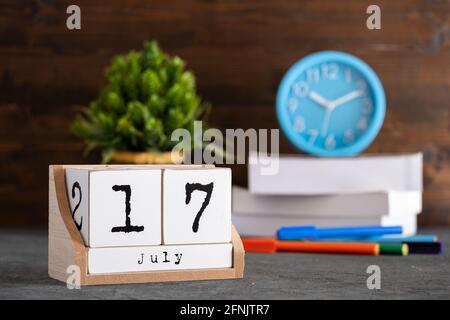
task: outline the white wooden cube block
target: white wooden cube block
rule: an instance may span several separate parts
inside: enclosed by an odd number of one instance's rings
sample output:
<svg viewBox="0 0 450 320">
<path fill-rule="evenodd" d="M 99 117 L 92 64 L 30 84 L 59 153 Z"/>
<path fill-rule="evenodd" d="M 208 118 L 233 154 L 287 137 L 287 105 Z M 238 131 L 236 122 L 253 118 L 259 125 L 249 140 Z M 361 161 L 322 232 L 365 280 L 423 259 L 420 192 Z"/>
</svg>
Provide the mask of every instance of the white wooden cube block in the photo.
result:
<svg viewBox="0 0 450 320">
<path fill-rule="evenodd" d="M 84 242 L 87 246 L 89 243 L 89 223 L 88 219 L 89 215 L 89 197 L 88 193 L 89 187 L 89 170 L 73 169 L 66 169 L 65 173 L 67 194 L 69 201 L 70 210 L 76 226 L 81 233 Z"/>
<path fill-rule="evenodd" d="M 161 170 L 103 170 L 99 171 L 86 169 L 66 168 L 66 181 L 70 208 L 75 222 L 87 246 L 94 247 L 135 246 L 160 245 L 162 240 L 161 233 Z"/>
<path fill-rule="evenodd" d="M 175 169 L 165 170 L 163 174 L 163 244 L 212 243 L 226 243 L 231 241 L 231 170 L 227 168 L 212 168 L 210 169 L 199 169 L 179 170 Z"/>
</svg>

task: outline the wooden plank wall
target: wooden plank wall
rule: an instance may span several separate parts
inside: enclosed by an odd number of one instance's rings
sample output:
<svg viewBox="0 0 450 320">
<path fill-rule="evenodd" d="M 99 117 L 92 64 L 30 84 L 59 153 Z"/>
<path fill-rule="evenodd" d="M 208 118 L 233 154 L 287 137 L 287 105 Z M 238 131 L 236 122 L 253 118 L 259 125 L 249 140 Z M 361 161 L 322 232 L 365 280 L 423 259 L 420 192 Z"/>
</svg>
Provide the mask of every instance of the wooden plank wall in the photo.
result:
<svg viewBox="0 0 450 320">
<path fill-rule="evenodd" d="M 98 154 L 93 154 L 88 158 L 82 158 L 82 145 L 67 130 L 78 108 L 91 100 L 104 82 L 103 71 L 112 56 L 141 46 L 146 39 L 157 39 L 166 51 L 184 57 L 197 75 L 200 94 L 215 105 L 211 123 L 222 128 L 277 128 L 274 107 L 274 98 L 278 84 L 285 70 L 299 58 L 314 51 L 328 49 L 348 51 L 366 60 L 379 74 L 387 92 L 388 112 L 382 132 L 367 152 L 425 152 L 425 184 L 423 225 L 450 225 L 450 1 L 400 0 L 395 1 L 337 0 L 240 0 L 172 0 L 162 1 L 114 0 L 104 1 L 0 0 L 0 227 L 43 226 L 47 224 L 47 193 L 48 165 L 54 163 L 86 163 L 99 161 Z M 65 25 L 66 6 L 77 3 L 82 9 L 82 31 L 68 31 Z M 366 27 L 366 7 L 373 3 L 380 5 L 382 12 L 382 31 L 369 31 Z M 234 169 L 234 180 L 242 185 L 246 182 L 245 168 L 237 165 Z M 288 142 L 282 138 L 281 152 L 295 152 Z"/>
</svg>

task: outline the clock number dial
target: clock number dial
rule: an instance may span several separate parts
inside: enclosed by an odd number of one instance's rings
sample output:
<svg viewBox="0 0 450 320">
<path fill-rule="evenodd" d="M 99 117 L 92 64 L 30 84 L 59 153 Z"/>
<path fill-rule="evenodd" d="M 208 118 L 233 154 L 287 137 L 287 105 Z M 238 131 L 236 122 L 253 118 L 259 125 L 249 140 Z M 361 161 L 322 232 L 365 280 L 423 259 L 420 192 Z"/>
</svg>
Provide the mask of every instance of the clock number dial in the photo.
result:
<svg viewBox="0 0 450 320">
<path fill-rule="evenodd" d="M 289 110 L 292 114 L 296 111 L 298 107 L 298 103 L 297 99 L 293 98 L 291 98 L 290 100 L 289 98 L 288 106 Z"/>
<path fill-rule="evenodd" d="M 345 68 L 344 77 L 346 82 L 348 83 L 352 81 L 352 73 L 351 69 L 347 68 Z"/>
<path fill-rule="evenodd" d="M 368 121 L 366 117 L 363 117 L 359 119 L 357 124 L 357 128 L 362 131 L 365 131 L 367 129 L 368 125 Z"/>
<path fill-rule="evenodd" d="M 336 141 L 334 136 L 333 134 L 329 134 L 325 140 L 325 145 L 326 149 L 330 150 L 335 149 L 336 145 Z"/>
<path fill-rule="evenodd" d="M 339 70 L 339 65 L 335 63 L 332 63 L 328 64 L 323 64 L 322 67 L 322 74 L 324 79 L 333 80 L 338 80 Z"/>
<path fill-rule="evenodd" d="M 307 83 L 305 81 L 301 81 L 295 84 L 294 84 L 293 88 L 294 92 L 297 96 L 302 98 L 307 96 L 309 91 L 309 87 Z"/>
<path fill-rule="evenodd" d="M 343 140 L 345 144 L 351 144 L 353 143 L 355 138 L 354 133 L 354 131 L 350 129 L 348 129 L 344 131 L 344 135 Z"/>
<path fill-rule="evenodd" d="M 309 131 L 308 129 L 309 140 L 308 138 L 308 143 L 312 145 L 314 145 L 315 142 L 319 134 L 319 131 L 315 129 L 310 129 Z"/>
<path fill-rule="evenodd" d="M 308 83 L 318 83 L 320 80 L 320 73 L 318 68 L 307 69 L 307 79 Z"/>
<path fill-rule="evenodd" d="M 296 132 L 301 133 L 305 130 L 305 121 L 303 117 L 300 116 L 296 116 L 294 122 L 294 128 Z"/>
<path fill-rule="evenodd" d="M 365 94 L 367 89 L 367 83 L 363 80 L 362 79 L 358 79 L 356 82 L 357 89 L 361 91 Z"/>
<path fill-rule="evenodd" d="M 373 109 L 372 101 L 370 99 L 366 98 L 362 101 L 363 104 L 362 113 L 367 115 L 372 113 Z"/>
</svg>

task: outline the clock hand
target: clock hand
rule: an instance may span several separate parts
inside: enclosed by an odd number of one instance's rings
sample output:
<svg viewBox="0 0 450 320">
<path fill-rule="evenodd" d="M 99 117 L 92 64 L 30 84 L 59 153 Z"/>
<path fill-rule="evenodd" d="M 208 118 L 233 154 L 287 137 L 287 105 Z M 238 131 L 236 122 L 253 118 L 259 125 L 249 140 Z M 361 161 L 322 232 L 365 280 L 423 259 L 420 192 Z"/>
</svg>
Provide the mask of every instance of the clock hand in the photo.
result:
<svg viewBox="0 0 450 320">
<path fill-rule="evenodd" d="M 328 110 L 330 103 L 330 101 L 329 101 L 325 98 L 320 95 L 314 91 L 310 91 L 309 96 L 309 98 L 321 106 L 327 108 Z"/>
<path fill-rule="evenodd" d="M 328 129 L 329 126 L 331 113 L 333 110 L 332 108 L 328 108 L 325 113 L 323 122 L 321 130 L 321 136 L 324 137 L 326 136 Z"/>
<path fill-rule="evenodd" d="M 341 97 L 334 100 L 329 103 L 331 108 L 334 108 L 338 106 L 346 103 L 362 95 L 363 95 L 364 92 L 360 90 L 355 90 Z"/>
</svg>

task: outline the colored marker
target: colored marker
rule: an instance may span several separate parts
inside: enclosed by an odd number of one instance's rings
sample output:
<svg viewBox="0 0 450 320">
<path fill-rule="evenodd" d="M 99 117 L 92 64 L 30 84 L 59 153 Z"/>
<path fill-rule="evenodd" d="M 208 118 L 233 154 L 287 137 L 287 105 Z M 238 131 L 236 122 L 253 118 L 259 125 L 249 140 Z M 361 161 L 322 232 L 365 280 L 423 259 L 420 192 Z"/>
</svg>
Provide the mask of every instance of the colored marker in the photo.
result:
<svg viewBox="0 0 450 320">
<path fill-rule="evenodd" d="M 426 242 L 407 242 L 409 249 L 409 253 L 412 254 L 440 254 L 442 251 L 442 244 L 439 242 L 432 242 L 434 243 Z"/>
<path fill-rule="evenodd" d="M 247 252 L 258 253 L 263 253 L 288 252 L 317 253 L 345 254 L 368 255 L 377 256 L 380 252 L 380 245 L 375 243 L 357 243 L 317 242 L 284 241 L 276 240 L 272 238 L 248 238 L 243 240 L 244 247 Z"/>
<path fill-rule="evenodd" d="M 396 255 L 407 256 L 409 251 L 409 248 L 407 244 L 401 243 L 384 243 L 380 244 L 380 254 L 383 255 Z"/>
<path fill-rule="evenodd" d="M 314 239 L 312 240 L 352 237 L 363 237 L 378 236 L 392 234 L 402 234 L 402 226 L 391 226 L 387 227 L 375 226 L 353 227 L 327 228 L 317 228 L 314 226 L 286 226 L 278 229 L 277 236 L 279 240 L 291 240 Z"/>
<path fill-rule="evenodd" d="M 347 241 L 356 242 L 362 242 L 385 243 L 401 243 L 406 242 L 410 243 L 411 242 L 430 243 L 435 242 L 439 239 L 434 235 L 416 235 L 414 236 L 405 236 L 407 237 L 399 236 L 382 236 L 360 237 L 343 238 L 325 239 L 321 239 L 321 241 L 336 241 L 349 242 Z"/>
<path fill-rule="evenodd" d="M 384 242 L 382 243 L 395 242 L 433 242 L 437 241 L 437 236 L 433 235 L 417 235 L 413 236 L 404 236 L 406 237 L 398 236 L 387 236 L 369 237 L 365 239 L 366 241 L 373 242 Z"/>
</svg>

